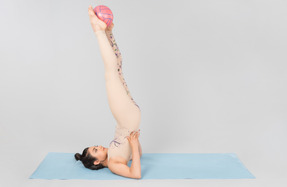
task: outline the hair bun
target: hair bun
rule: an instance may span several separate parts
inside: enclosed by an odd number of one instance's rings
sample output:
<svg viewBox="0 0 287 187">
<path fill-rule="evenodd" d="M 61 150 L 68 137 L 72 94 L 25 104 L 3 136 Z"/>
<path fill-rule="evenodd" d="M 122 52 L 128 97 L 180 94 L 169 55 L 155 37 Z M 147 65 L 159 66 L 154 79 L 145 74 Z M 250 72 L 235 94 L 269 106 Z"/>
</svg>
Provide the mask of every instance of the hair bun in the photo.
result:
<svg viewBox="0 0 287 187">
<path fill-rule="evenodd" d="M 74 155 L 76 160 L 81 160 L 82 159 L 82 155 L 78 153 L 77 153 Z"/>
</svg>

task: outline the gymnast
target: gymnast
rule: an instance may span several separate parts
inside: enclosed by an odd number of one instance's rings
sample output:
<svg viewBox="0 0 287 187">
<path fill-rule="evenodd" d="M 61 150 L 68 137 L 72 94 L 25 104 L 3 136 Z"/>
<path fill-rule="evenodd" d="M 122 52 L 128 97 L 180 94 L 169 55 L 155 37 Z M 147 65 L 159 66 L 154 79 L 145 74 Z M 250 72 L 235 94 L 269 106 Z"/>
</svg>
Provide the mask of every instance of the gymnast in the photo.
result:
<svg viewBox="0 0 287 187">
<path fill-rule="evenodd" d="M 122 72 L 122 56 L 115 41 L 112 31 L 114 25 L 112 22 L 109 26 L 98 18 L 94 12 L 92 7 L 89 5 L 88 12 L 91 25 L 98 41 L 101 55 L 104 63 L 105 74 L 105 82 L 107 93 L 109 106 L 114 117 L 117 123 L 115 130 L 114 138 L 110 143 L 108 148 L 101 146 L 93 146 L 85 148 L 81 154 L 77 153 L 75 155 L 75 160 L 81 160 L 85 167 L 94 170 L 105 168 L 109 168 L 112 173 L 125 177 L 139 179 L 141 178 L 141 166 L 140 159 L 142 155 L 142 149 L 138 138 L 140 134 L 140 129 L 139 129 L 141 117 L 141 112 L 140 108 L 133 99 L 129 91 Z M 132 160 L 131 167 L 127 165 L 129 160 Z"/>
</svg>

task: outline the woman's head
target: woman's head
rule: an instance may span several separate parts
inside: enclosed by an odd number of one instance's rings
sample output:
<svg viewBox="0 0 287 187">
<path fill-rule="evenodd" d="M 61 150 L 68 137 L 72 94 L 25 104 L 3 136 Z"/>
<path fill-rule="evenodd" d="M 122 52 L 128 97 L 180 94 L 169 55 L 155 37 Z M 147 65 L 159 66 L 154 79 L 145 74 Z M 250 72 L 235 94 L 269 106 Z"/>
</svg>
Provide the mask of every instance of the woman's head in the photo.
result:
<svg viewBox="0 0 287 187">
<path fill-rule="evenodd" d="M 87 168 L 94 170 L 103 169 L 101 168 L 107 167 L 107 159 L 108 153 L 107 155 L 108 149 L 102 146 L 90 146 L 92 147 L 88 147 L 83 150 L 82 155 L 78 153 L 77 153 L 74 155 L 76 160 L 81 160 L 84 166 Z"/>
</svg>

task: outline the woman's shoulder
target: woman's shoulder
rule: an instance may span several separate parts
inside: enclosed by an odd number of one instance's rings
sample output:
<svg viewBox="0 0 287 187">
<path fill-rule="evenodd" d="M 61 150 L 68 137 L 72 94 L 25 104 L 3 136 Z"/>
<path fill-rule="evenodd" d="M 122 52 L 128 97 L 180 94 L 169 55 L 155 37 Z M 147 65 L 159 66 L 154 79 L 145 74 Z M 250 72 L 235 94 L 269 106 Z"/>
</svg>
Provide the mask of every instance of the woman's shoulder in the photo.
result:
<svg viewBox="0 0 287 187">
<path fill-rule="evenodd" d="M 127 165 L 127 162 L 124 158 L 120 157 L 116 156 L 118 157 L 113 157 L 108 160 L 108 165 L 113 164 L 121 163 Z"/>
</svg>

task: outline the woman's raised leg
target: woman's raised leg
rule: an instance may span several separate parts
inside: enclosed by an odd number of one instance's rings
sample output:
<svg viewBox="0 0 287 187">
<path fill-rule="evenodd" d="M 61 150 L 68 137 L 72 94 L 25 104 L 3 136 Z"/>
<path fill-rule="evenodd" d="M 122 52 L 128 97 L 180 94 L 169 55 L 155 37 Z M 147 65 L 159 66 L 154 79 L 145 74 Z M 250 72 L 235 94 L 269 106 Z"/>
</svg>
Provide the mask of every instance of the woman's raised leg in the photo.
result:
<svg viewBox="0 0 287 187">
<path fill-rule="evenodd" d="M 118 71 L 117 61 L 117 57 L 114 52 L 104 31 L 97 31 L 95 33 L 97 37 L 100 48 L 100 50 L 104 63 L 105 71 L 106 91 L 107 89 L 108 102 L 112 113 L 117 122 L 121 125 L 125 126 L 129 126 L 132 124 L 136 124 L 140 123 L 140 112 L 139 108 L 135 105 L 128 95 L 126 90 L 120 78 Z"/>
<path fill-rule="evenodd" d="M 116 42 L 113 34 L 112 31 L 106 31 L 106 34 L 109 40 L 110 44 L 113 49 L 116 56 L 117 56 L 117 60 L 118 72 L 122 83 L 125 88 L 127 93 L 130 97 L 130 98 L 137 107 L 140 108 L 134 100 L 130 93 L 126 82 L 123 76 L 122 67 L 122 56 L 118 46 Z"/>
</svg>

